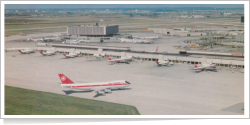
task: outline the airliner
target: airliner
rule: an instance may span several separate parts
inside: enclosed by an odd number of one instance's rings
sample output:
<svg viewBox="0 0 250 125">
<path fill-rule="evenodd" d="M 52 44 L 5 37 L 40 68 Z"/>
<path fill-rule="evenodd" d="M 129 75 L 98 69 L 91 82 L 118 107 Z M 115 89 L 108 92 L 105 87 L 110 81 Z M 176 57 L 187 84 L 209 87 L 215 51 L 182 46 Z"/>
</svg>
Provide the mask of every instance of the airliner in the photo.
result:
<svg viewBox="0 0 250 125">
<path fill-rule="evenodd" d="M 150 40 L 142 40 L 138 39 L 140 40 L 136 40 L 132 41 L 135 43 L 144 44 L 149 44 L 153 43 L 150 38 Z"/>
<path fill-rule="evenodd" d="M 147 52 L 157 53 L 158 51 L 158 46 L 155 51 L 149 51 Z"/>
<path fill-rule="evenodd" d="M 162 59 L 164 60 L 159 60 L 155 62 L 159 65 L 157 66 L 169 66 L 170 64 L 170 63 L 168 59 Z"/>
<path fill-rule="evenodd" d="M 128 62 L 132 61 L 132 57 L 128 58 L 130 57 L 121 57 L 121 59 L 111 59 L 108 55 L 108 60 L 111 64 L 118 63 L 130 63 Z"/>
<path fill-rule="evenodd" d="M 31 38 L 33 39 L 27 38 L 28 41 L 32 40 L 30 41 L 40 41 L 49 42 L 55 40 L 55 38 L 47 38 L 41 37 L 43 38 Z"/>
<path fill-rule="evenodd" d="M 151 36 L 145 37 L 133 36 L 134 38 L 145 39 L 158 39 L 160 37 L 158 36 Z"/>
<path fill-rule="evenodd" d="M 206 64 L 199 66 L 198 67 L 196 63 L 194 63 L 194 68 L 190 69 L 196 71 L 196 72 L 205 71 L 203 70 L 217 71 L 216 65 L 214 64 Z"/>
<path fill-rule="evenodd" d="M 34 53 L 35 51 L 36 50 L 26 49 L 24 50 L 18 49 L 19 52 L 23 54 L 25 54 Z"/>
<path fill-rule="evenodd" d="M 87 83 L 75 83 L 68 78 L 63 74 L 58 74 L 60 79 L 62 83 L 61 86 L 65 88 L 78 89 L 86 91 L 94 91 L 98 94 L 102 95 L 106 93 L 111 93 L 112 90 L 110 89 L 123 89 L 131 84 L 131 83 L 128 82 L 124 80 L 120 80 L 107 82 L 103 82 Z"/>
<path fill-rule="evenodd" d="M 20 30 L 20 35 L 22 36 L 26 36 L 26 34 L 21 32 Z"/>
<path fill-rule="evenodd" d="M 45 53 L 42 51 L 40 51 L 41 54 L 45 56 L 50 56 L 55 55 L 55 52 L 48 51 Z"/>
<path fill-rule="evenodd" d="M 76 53 L 71 53 L 67 54 L 63 53 L 63 55 L 67 58 L 72 58 L 80 56 Z"/>
</svg>

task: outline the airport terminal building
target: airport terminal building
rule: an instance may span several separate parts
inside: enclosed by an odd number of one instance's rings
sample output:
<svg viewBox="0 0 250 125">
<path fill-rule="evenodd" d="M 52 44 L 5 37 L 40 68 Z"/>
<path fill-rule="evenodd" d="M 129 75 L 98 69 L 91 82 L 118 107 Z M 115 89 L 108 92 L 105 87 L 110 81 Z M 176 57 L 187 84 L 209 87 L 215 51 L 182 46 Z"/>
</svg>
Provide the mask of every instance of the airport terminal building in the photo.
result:
<svg viewBox="0 0 250 125">
<path fill-rule="evenodd" d="M 67 28 L 67 34 L 63 35 L 62 38 L 65 42 L 66 43 L 73 44 L 77 43 L 96 42 L 118 42 L 120 41 L 119 38 L 124 38 L 131 39 L 132 37 L 132 35 L 124 35 L 118 34 L 119 32 L 119 26 L 117 25 L 98 25 L 98 23 L 93 23 L 93 25 L 87 25 L 69 26 Z"/>
<path fill-rule="evenodd" d="M 81 36 L 96 37 L 101 36 L 99 37 L 108 36 L 112 36 L 118 33 L 119 31 L 118 25 L 110 25 L 112 26 L 106 25 L 98 25 L 98 23 L 94 23 L 93 25 L 86 25 L 72 26 L 68 26 L 67 29 L 67 35 L 74 35 Z"/>
</svg>

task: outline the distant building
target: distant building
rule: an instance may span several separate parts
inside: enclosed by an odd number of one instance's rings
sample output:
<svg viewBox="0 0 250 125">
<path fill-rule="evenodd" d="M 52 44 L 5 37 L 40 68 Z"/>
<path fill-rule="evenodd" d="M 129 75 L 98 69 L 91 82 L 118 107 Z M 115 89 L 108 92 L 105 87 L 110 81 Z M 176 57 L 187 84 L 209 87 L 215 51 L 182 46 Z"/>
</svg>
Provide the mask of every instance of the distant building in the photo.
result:
<svg viewBox="0 0 250 125">
<path fill-rule="evenodd" d="M 35 10 L 35 12 L 38 12 L 38 10 Z"/>
<path fill-rule="evenodd" d="M 14 11 L 18 13 L 18 10 Z"/>
<path fill-rule="evenodd" d="M 186 31 L 186 28 L 178 28 L 174 27 L 173 30 L 178 31 Z"/>
<path fill-rule="evenodd" d="M 228 16 L 232 14 L 230 13 L 223 13 L 224 16 Z"/>
<path fill-rule="evenodd" d="M 190 18 L 187 16 L 179 16 L 176 18 Z"/>
<path fill-rule="evenodd" d="M 26 10 L 27 13 L 31 12 L 29 11 L 31 10 Z"/>
<path fill-rule="evenodd" d="M 241 16 L 241 23 L 244 23 L 244 16 Z"/>
<path fill-rule="evenodd" d="M 192 18 L 206 18 L 204 16 L 200 15 L 193 15 Z"/>
<path fill-rule="evenodd" d="M 176 18 L 173 16 L 167 16 L 167 18 Z"/>
<path fill-rule="evenodd" d="M 112 36 L 113 34 L 117 34 L 119 32 L 118 25 L 110 25 L 112 26 L 104 25 L 98 25 L 98 23 L 94 23 L 93 25 L 86 25 L 72 26 L 68 26 L 67 29 L 67 34 L 70 35 L 88 36 Z"/>
</svg>

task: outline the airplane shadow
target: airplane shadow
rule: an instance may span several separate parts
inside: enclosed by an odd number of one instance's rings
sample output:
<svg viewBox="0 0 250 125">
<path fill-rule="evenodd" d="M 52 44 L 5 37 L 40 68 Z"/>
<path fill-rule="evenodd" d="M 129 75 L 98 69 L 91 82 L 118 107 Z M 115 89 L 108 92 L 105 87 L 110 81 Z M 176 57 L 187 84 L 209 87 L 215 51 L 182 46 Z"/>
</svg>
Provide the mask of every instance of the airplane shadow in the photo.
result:
<svg viewBox="0 0 250 125">
<path fill-rule="evenodd" d="M 133 88 L 125 88 L 123 89 L 111 89 L 111 91 L 118 91 L 127 90 L 131 90 Z M 101 96 L 106 96 L 106 94 L 112 94 L 110 93 L 105 93 L 104 95 L 102 94 L 97 94 L 92 98 L 95 98 Z"/>
<path fill-rule="evenodd" d="M 63 57 L 60 59 L 76 59 L 74 58 L 67 58 Z"/>
<path fill-rule="evenodd" d="M 67 90 L 61 90 L 67 95 L 74 93 L 86 93 L 93 92 L 93 90 L 87 91 L 81 91 Z M 110 89 L 113 91 L 119 91 L 130 90 L 133 88 L 126 88 L 122 89 Z M 104 94 L 97 94 L 92 98 L 95 98 L 101 96 L 106 96 L 106 94 L 112 94 L 110 93 L 106 93 Z"/>
<path fill-rule="evenodd" d="M 81 91 L 67 90 L 61 90 L 67 95 L 74 93 L 87 93 L 92 92 L 92 90 L 90 91 Z"/>
<path fill-rule="evenodd" d="M 131 90 L 133 88 L 125 88 L 123 89 L 110 89 L 113 91 L 118 91 L 127 90 Z"/>
<path fill-rule="evenodd" d="M 101 96 L 105 96 L 107 95 L 97 94 L 92 98 L 95 98 Z"/>
<path fill-rule="evenodd" d="M 101 59 L 88 59 L 85 61 L 91 61 L 89 62 L 94 61 L 101 61 Z"/>
</svg>

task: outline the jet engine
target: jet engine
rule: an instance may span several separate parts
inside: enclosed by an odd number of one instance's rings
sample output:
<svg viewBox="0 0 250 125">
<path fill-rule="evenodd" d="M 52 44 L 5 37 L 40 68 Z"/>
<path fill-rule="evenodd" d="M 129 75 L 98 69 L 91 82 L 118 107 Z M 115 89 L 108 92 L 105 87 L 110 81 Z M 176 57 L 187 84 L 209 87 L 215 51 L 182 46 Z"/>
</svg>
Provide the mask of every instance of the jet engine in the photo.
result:
<svg viewBox="0 0 250 125">
<path fill-rule="evenodd" d="M 98 94 L 102 95 L 105 94 L 105 91 L 97 91 L 97 95 Z"/>
<path fill-rule="evenodd" d="M 105 93 L 111 93 L 111 89 L 105 89 L 105 91 L 104 89 Z"/>
</svg>

